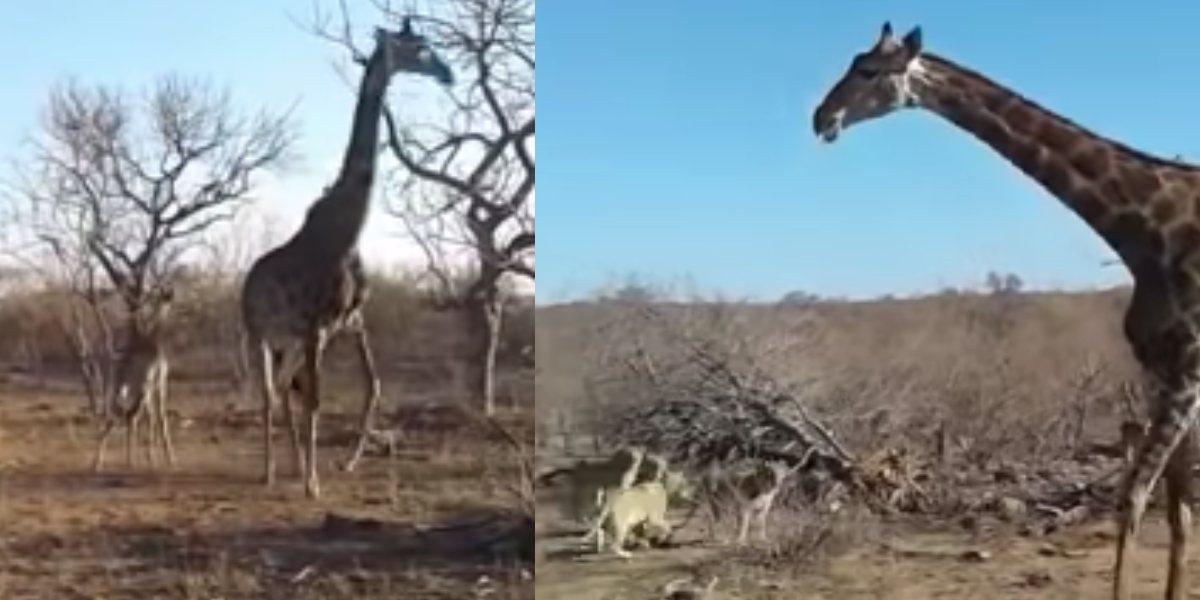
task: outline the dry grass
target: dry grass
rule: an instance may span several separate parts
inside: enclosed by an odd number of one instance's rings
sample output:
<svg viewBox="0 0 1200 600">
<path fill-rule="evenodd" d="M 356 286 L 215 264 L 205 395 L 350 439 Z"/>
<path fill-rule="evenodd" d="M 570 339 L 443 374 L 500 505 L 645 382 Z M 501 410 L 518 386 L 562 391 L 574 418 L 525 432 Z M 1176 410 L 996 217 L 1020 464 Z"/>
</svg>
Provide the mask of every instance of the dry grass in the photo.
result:
<svg viewBox="0 0 1200 600">
<path fill-rule="evenodd" d="M 617 600 L 662 598 L 663 585 L 682 578 L 703 584 L 717 576 L 716 598 L 767 600 L 806 598 L 818 600 L 923 600 L 933 598 L 1023 598 L 1028 599 L 1099 598 L 1110 592 L 1113 538 L 1111 523 L 1094 523 L 1035 538 L 998 535 L 979 537 L 926 524 L 845 520 L 828 531 L 803 517 L 782 514 L 772 519 L 771 542 L 738 550 L 709 544 L 702 527 L 690 526 L 674 536 L 675 547 L 635 551 L 635 557 L 628 561 L 578 550 L 573 530 L 556 521 L 552 504 L 539 504 L 540 545 L 547 558 L 538 566 L 536 597 L 540 600 Z M 1165 578 L 1168 541 L 1165 524 L 1155 515 L 1148 519 L 1136 561 L 1135 597 L 1159 598 Z M 1200 555 L 1189 561 L 1192 570 L 1200 568 Z"/>
<path fill-rule="evenodd" d="M 755 369 L 795 394 L 859 458 L 898 448 L 923 470 L 921 484 L 937 506 L 922 515 L 811 519 L 802 508 L 773 515 L 772 541 L 737 551 L 715 546 L 702 531 L 683 532 L 680 547 L 648 551 L 627 563 L 566 550 L 573 542 L 548 521 L 541 538 L 548 560 L 539 570 L 539 598 L 652 598 L 663 583 L 681 576 L 701 582 L 719 576 L 718 597 L 757 598 L 828 598 L 1097 597 L 1105 592 L 1113 545 L 1106 521 L 1090 521 L 1043 537 L 1017 538 L 1015 527 L 1002 524 L 964 530 L 954 511 L 962 511 L 963 478 L 973 473 L 988 478 L 1017 464 L 1032 474 L 1058 458 L 1087 454 L 1093 442 L 1114 442 L 1126 413 L 1122 387 L 1140 377 L 1120 330 L 1128 289 L 1086 293 L 984 294 L 949 293 L 915 299 L 860 302 L 817 301 L 798 306 L 707 302 L 653 304 L 669 326 L 661 329 L 636 318 L 638 302 L 599 301 L 538 308 L 537 318 L 539 459 L 558 463 L 566 456 L 602 453 L 617 417 L 662 399 L 661 390 L 639 384 L 638 373 L 670 371 L 684 355 L 662 330 L 684 331 L 730 358 L 731 366 Z M 1137 559 L 1149 569 L 1138 589 L 1160 592 L 1165 550 L 1160 522 L 1148 526 L 1147 548 Z M 544 496 L 538 510 L 541 521 L 552 501 Z"/>
<path fill-rule="evenodd" d="M 0 598 L 392 598 L 397 597 L 472 598 L 482 585 L 495 587 L 499 598 L 530 598 L 533 591 L 509 534 L 520 519 L 513 513 L 514 499 L 503 492 L 517 476 L 517 466 L 503 441 L 481 435 L 467 423 L 427 419 L 419 429 L 411 429 L 395 456 L 371 456 L 354 474 L 337 471 L 334 462 L 345 457 L 354 415 L 333 409 L 325 420 L 319 456 L 324 495 L 320 501 L 307 501 L 292 477 L 288 452 L 280 455 L 281 483 L 271 490 L 261 486 L 259 430 L 255 407 L 239 405 L 232 398 L 191 393 L 175 401 L 178 447 L 181 462 L 173 471 L 126 468 L 121 455 L 99 476 L 86 469 L 96 429 L 67 396 L 1 386 L 0 520 L 6 524 L 0 542 Z M 509 412 L 501 419 L 523 439 L 531 438 L 528 413 Z M 396 414 L 388 422 L 412 421 L 412 415 Z"/>
<path fill-rule="evenodd" d="M 949 294 L 916 299 L 848 303 L 822 302 L 804 306 L 707 303 L 656 305 L 675 325 L 727 345 L 733 354 L 749 357 L 766 375 L 798 392 L 812 412 L 835 430 L 851 448 L 864 455 L 886 447 L 904 446 L 921 455 L 935 455 L 939 436 L 959 455 L 1029 460 L 1068 453 L 1086 439 L 1115 438 L 1118 421 L 1124 417 L 1120 387 L 1138 373 L 1120 330 L 1127 290 L 1101 292 L 1006 295 Z M 538 310 L 538 426 L 544 452 L 560 452 L 566 444 L 584 452 L 591 436 L 605 433 L 613 415 L 626 412 L 630 404 L 654 401 L 620 385 L 623 368 L 645 351 L 669 365 L 672 350 L 620 303 L 602 302 L 545 307 Z"/>
</svg>

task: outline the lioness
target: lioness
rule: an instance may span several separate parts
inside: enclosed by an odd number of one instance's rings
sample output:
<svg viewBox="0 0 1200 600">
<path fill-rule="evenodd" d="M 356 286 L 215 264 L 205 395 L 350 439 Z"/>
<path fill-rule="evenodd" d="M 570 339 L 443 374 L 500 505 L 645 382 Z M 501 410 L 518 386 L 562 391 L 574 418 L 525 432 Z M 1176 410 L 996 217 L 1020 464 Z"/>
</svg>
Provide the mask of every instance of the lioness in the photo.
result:
<svg viewBox="0 0 1200 600">
<path fill-rule="evenodd" d="M 595 537 L 597 553 L 603 551 L 605 530 L 611 535 L 611 548 L 615 554 L 623 558 L 630 558 L 630 554 L 625 548 L 626 539 L 634 529 L 640 527 L 644 542 L 654 541 L 661 542 L 668 538 L 672 528 L 666 517 L 668 505 L 671 501 L 693 501 L 694 491 L 682 473 L 667 471 L 660 481 L 647 481 L 622 490 L 610 490 L 602 509 L 585 539 Z"/>
</svg>

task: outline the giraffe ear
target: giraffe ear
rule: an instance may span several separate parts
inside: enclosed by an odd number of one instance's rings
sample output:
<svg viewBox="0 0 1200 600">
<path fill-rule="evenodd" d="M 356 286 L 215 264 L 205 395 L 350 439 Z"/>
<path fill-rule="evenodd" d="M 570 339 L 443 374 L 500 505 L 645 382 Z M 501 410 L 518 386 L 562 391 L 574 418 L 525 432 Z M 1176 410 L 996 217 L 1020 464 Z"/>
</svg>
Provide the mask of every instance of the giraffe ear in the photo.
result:
<svg viewBox="0 0 1200 600">
<path fill-rule="evenodd" d="M 922 35 L 921 28 L 918 26 L 913 29 L 903 37 L 902 44 L 907 53 L 911 57 L 915 57 L 921 52 L 922 46 Z"/>
<path fill-rule="evenodd" d="M 376 42 L 381 44 L 386 40 L 388 33 L 386 30 L 380 27 L 376 27 L 374 30 L 374 35 Z"/>
</svg>

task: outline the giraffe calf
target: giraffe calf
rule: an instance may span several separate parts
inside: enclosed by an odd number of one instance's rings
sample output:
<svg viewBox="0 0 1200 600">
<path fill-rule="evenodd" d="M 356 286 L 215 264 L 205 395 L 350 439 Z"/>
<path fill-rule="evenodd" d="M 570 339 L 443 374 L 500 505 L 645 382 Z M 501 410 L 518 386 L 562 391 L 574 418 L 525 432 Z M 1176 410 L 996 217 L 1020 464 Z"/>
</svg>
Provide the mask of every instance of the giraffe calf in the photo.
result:
<svg viewBox="0 0 1200 600">
<path fill-rule="evenodd" d="M 115 370 L 113 386 L 105 404 L 105 420 L 93 459 L 93 470 L 99 472 L 103 466 L 106 445 L 116 427 L 122 424 L 126 431 L 126 466 L 133 466 L 133 447 L 136 442 L 139 424 L 143 417 L 149 420 L 144 443 L 147 462 L 152 468 L 155 464 L 154 448 L 161 444 L 161 451 L 168 465 L 174 465 L 175 457 L 168 424 L 167 406 L 167 392 L 169 365 L 162 343 L 162 320 L 171 301 L 171 292 L 166 291 L 152 301 L 150 316 L 134 313 L 128 326 L 126 343 Z"/>
<path fill-rule="evenodd" d="M 767 518 L 786 479 L 796 469 L 778 461 L 755 461 L 747 464 L 726 467 L 714 465 L 705 475 L 702 481 L 702 492 L 708 511 L 710 536 L 714 536 L 716 523 L 729 505 L 733 505 L 738 515 L 738 533 L 736 541 L 739 546 L 747 542 L 751 521 L 758 521 L 761 541 L 767 541 Z"/>
<path fill-rule="evenodd" d="M 163 456 L 169 465 L 174 465 L 175 457 L 166 415 L 167 382 L 169 367 L 165 357 L 159 356 L 151 360 L 141 361 L 129 368 L 124 376 L 119 375 L 109 402 L 103 430 L 94 456 L 93 469 L 98 472 L 102 469 L 106 445 L 117 425 L 123 425 L 126 431 L 126 462 L 128 467 L 133 465 L 133 447 L 136 442 L 140 422 L 145 418 L 149 420 L 144 442 L 147 464 L 155 466 L 155 447 L 160 443 Z"/>
</svg>

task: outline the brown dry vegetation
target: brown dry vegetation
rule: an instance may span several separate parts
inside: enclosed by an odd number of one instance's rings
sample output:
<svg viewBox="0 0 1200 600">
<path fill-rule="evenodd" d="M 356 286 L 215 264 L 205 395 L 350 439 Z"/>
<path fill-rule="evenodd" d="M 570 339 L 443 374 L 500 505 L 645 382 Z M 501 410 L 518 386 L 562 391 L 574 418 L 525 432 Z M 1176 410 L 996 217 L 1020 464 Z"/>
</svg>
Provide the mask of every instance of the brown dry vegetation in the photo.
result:
<svg viewBox="0 0 1200 600">
<path fill-rule="evenodd" d="M 1120 330 L 1128 291 L 1121 289 L 1095 293 L 1052 293 L 1000 295 L 946 294 L 917 299 L 858 302 L 818 302 L 805 305 L 737 305 L 716 303 L 659 305 L 655 308 L 754 357 L 755 366 L 782 384 L 802 388 L 805 402 L 861 454 L 899 443 L 930 453 L 937 429 L 943 427 L 963 452 L 1025 458 L 1074 443 L 1074 417 L 1084 405 L 1083 438 L 1117 431 L 1112 418 L 1120 417 L 1120 385 L 1138 374 Z M 537 314 L 538 414 L 539 441 L 562 443 L 564 432 L 582 436 L 602 432 L 606 419 L 633 398 L 627 393 L 606 395 L 604 382 L 613 378 L 612 357 L 621 358 L 623 334 L 646 328 L 630 316 L 629 305 L 609 302 L 540 307 Z"/>
<path fill-rule="evenodd" d="M 856 510 L 851 517 L 820 518 L 794 493 L 774 522 L 772 543 L 741 553 L 716 548 L 695 522 L 682 529 L 676 539 L 683 547 L 647 551 L 629 563 L 580 554 L 554 511 L 555 490 L 539 490 L 542 550 L 548 557 L 539 570 L 539 598 L 648 598 L 670 578 L 720 576 L 719 590 L 738 598 L 784 598 L 804 588 L 815 598 L 1095 597 L 1107 588 L 1111 554 L 1110 497 L 1114 459 L 1095 456 L 1095 448 L 1113 445 L 1129 413 L 1126 386 L 1140 383 L 1138 371 L 1120 331 L 1128 289 L 1080 293 L 948 293 L 913 299 L 858 302 L 814 301 L 774 304 L 705 302 L 652 304 L 659 318 L 721 349 L 736 367 L 754 368 L 803 400 L 809 411 L 859 457 L 901 448 L 919 469 L 924 504 L 883 515 Z M 592 455 L 628 433 L 620 419 L 663 398 L 630 373 L 667 370 L 682 355 L 639 314 L 645 298 L 627 302 L 611 300 L 542 307 L 537 310 L 537 423 L 540 461 L 557 464 L 565 455 Z M 1071 525 L 1039 528 L 995 512 L 998 497 L 1016 496 L 1033 513 L 1052 483 L 1088 484 L 1088 516 Z M 1146 563 L 1145 590 L 1160 594 L 1165 548 L 1157 521 L 1146 536 L 1149 548 L 1137 558 Z M 575 581 L 594 591 L 580 596 Z M 972 561 L 974 551 L 985 553 L 984 561 Z"/>
<path fill-rule="evenodd" d="M 331 347 L 318 456 L 325 495 L 318 501 L 307 501 L 293 476 L 289 453 L 280 435 L 280 484 L 269 490 L 261 486 L 261 430 L 259 400 L 238 387 L 236 294 L 232 285 L 194 283 L 181 290 L 172 336 L 171 419 L 180 460 L 175 469 L 151 472 L 141 463 L 127 469 L 118 438 L 104 474 L 92 474 L 89 462 L 100 424 L 89 411 L 55 309 L 64 302 L 56 293 L 31 291 L 0 298 L 0 461 L 0 598 L 412 598 L 532 598 L 531 565 L 525 562 L 519 462 L 509 442 L 456 407 L 471 405 L 462 362 L 468 357 L 462 316 L 454 309 L 435 310 L 402 279 L 376 277 L 367 316 L 383 382 L 380 427 L 404 432 L 393 454 L 376 448 L 353 474 L 336 468 L 349 452 L 361 396 L 352 346 L 341 339 Z M 526 304 L 513 304 L 501 353 L 499 423 L 520 441 L 532 445 L 532 369 L 521 356 L 532 339 L 532 313 Z"/>
</svg>

